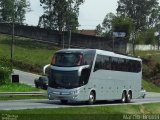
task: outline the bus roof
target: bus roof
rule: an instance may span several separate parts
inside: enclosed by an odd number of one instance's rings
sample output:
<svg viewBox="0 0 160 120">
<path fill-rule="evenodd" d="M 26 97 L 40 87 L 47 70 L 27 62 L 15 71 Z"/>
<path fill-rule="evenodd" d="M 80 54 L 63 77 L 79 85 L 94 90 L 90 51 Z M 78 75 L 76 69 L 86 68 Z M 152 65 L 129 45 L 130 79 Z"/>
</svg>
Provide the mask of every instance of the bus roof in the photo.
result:
<svg viewBox="0 0 160 120">
<path fill-rule="evenodd" d="M 100 50 L 96 49 L 96 53 L 98 54 L 111 56 L 114 57 L 122 58 L 135 60 L 142 61 L 140 58 L 138 58 L 131 56 L 121 54 L 109 51 Z"/>
<path fill-rule="evenodd" d="M 56 52 L 57 53 L 84 53 L 90 51 L 95 51 L 96 53 L 96 49 L 63 49 Z"/>
<path fill-rule="evenodd" d="M 131 56 L 121 54 L 110 51 L 108 51 L 97 49 L 63 49 L 56 52 L 57 53 L 83 53 L 91 51 L 98 53 L 97 54 L 109 56 L 123 58 L 135 60 L 142 61 L 140 58 L 138 58 Z"/>
</svg>

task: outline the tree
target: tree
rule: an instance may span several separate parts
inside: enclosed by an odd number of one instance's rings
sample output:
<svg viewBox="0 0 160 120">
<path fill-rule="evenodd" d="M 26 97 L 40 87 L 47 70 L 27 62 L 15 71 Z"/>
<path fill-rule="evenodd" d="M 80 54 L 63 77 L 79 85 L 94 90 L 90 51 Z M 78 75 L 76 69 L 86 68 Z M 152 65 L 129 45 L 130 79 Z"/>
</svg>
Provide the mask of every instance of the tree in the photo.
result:
<svg viewBox="0 0 160 120">
<path fill-rule="evenodd" d="M 157 6 L 153 9 L 152 10 L 150 17 L 149 15 L 148 26 L 149 28 L 158 26 L 160 23 L 160 6 Z"/>
<path fill-rule="evenodd" d="M 129 17 L 119 16 L 115 16 L 112 20 L 112 28 L 114 32 L 125 32 L 126 33 L 126 37 L 128 41 L 129 40 L 131 33 L 134 27 L 132 20 L 133 19 L 127 18 Z"/>
<path fill-rule="evenodd" d="M 147 31 L 139 32 L 137 35 L 136 43 L 139 44 L 148 44 L 149 45 L 150 44 L 155 45 L 157 42 L 157 40 L 155 36 L 156 29 L 154 28 L 149 29 L 145 30 Z"/>
<path fill-rule="evenodd" d="M 102 31 L 102 36 L 108 38 L 106 39 L 111 39 L 112 37 L 112 31 L 113 33 L 112 28 L 112 21 L 115 16 L 114 14 L 110 12 L 110 13 L 107 14 L 104 19 L 102 23 L 102 27 L 103 33 Z"/>
<path fill-rule="evenodd" d="M 60 31 L 62 31 L 62 29 L 68 30 L 69 29 L 73 31 L 75 31 L 79 24 L 78 24 L 79 6 L 80 5 L 85 1 L 83 0 L 40 0 L 42 6 L 44 10 L 44 14 L 39 18 L 39 24 L 37 24 L 41 27 L 48 28 Z"/>
<path fill-rule="evenodd" d="M 108 13 L 105 17 L 102 24 L 104 29 L 104 31 L 108 32 L 107 33 L 112 30 L 112 21 L 115 16 L 113 13 Z"/>
<path fill-rule="evenodd" d="M 159 5 L 158 4 L 158 0 L 119 0 L 118 3 L 117 14 L 120 16 L 125 16 L 129 17 L 134 20 L 133 21 L 135 25 L 135 29 L 136 31 L 140 31 L 146 29 L 146 27 L 147 27 L 155 22 L 155 20 L 157 17 L 155 14 L 158 9 Z M 148 22 L 149 20 L 150 18 L 150 22 Z"/>
<path fill-rule="evenodd" d="M 132 33 L 133 50 L 133 54 L 135 54 L 135 43 L 137 38 L 140 33 L 138 32 L 144 32 L 148 29 L 152 28 L 153 27 L 158 25 L 160 20 L 159 14 L 160 16 L 160 11 L 159 4 L 158 0 L 120 0 L 118 1 L 118 5 L 117 12 L 118 16 L 125 16 L 129 17 L 134 20 L 133 21 L 135 28 L 135 29 Z"/>
<path fill-rule="evenodd" d="M 23 23 L 25 20 L 25 16 L 26 12 L 30 10 L 30 5 L 29 1 L 25 0 L 0 0 L 0 22 L 12 22 L 14 18 L 14 22 L 21 24 L 23 24 Z"/>
<path fill-rule="evenodd" d="M 25 20 L 25 16 L 26 12 L 29 12 L 30 10 L 30 2 L 26 0 L 15 0 L 15 5 L 14 9 L 15 13 L 15 21 L 16 23 L 23 24 L 23 23 Z"/>
<path fill-rule="evenodd" d="M 12 20 L 13 6 L 13 4 L 12 0 L 0 0 L 0 22 L 11 22 Z"/>
<path fill-rule="evenodd" d="M 125 40 L 126 46 L 125 47 L 125 51 L 127 51 L 127 42 L 129 42 L 131 34 L 131 31 L 133 31 L 134 26 L 132 21 L 133 20 L 127 17 L 121 16 L 115 16 L 112 21 L 112 31 L 117 32 L 122 32 L 126 33 L 126 36 L 122 38 L 121 38 L 124 42 Z"/>
<path fill-rule="evenodd" d="M 127 40 L 129 40 L 131 32 L 132 31 L 134 27 L 133 28 L 133 23 L 132 19 L 129 18 L 124 16 L 117 16 L 112 13 L 108 13 L 105 17 L 102 24 L 103 26 L 104 31 L 105 31 L 103 35 L 106 37 L 110 38 L 111 36 L 112 38 L 112 33 L 115 32 L 125 32 L 127 36 Z"/>
<path fill-rule="evenodd" d="M 103 29 L 99 23 L 96 27 L 97 35 L 100 36 L 102 35 L 102 29 Z"/>
</svg>

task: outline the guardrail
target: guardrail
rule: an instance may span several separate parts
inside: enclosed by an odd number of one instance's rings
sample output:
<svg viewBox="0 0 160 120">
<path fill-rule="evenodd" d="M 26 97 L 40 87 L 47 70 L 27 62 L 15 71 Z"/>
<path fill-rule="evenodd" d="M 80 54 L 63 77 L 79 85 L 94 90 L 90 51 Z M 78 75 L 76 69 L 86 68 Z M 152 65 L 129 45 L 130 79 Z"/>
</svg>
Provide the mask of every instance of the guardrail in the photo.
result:
<svg viewBox="0 0 160 120">
<path fill-rule="evenodd" d="M 0 96 L 47 96 L 47 93 L 45 92 L 0 92 Z"/>
</svg>

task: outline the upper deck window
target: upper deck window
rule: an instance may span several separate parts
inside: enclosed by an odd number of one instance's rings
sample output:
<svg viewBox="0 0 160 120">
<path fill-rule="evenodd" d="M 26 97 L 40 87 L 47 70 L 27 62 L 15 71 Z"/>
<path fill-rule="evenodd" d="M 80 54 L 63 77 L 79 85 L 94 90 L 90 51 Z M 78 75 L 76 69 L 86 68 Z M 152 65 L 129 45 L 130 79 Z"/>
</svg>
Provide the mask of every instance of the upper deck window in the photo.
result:
<svg viewBox="0 0 160 120">
<path fill-rule="evenodd" d="M 73 67 L 82 65 L 83 61 L 83 55 L 80 53 L 59 53 L 55 54 L 54 58 L 53 56 L 52 65 L 53 65 L 61 67 Z"/>
</svg>

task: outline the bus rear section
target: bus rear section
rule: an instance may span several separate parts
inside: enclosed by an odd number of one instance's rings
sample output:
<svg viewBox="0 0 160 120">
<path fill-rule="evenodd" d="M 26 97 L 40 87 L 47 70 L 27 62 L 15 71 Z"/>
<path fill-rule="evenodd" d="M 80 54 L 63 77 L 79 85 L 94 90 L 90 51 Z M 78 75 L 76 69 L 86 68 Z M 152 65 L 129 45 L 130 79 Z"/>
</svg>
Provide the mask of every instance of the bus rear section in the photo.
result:
<svg viewBox="0 0 160 120">
<path fill-rule="evenodd" d="M 96 54 L 96 58 L 93 67 L 93 71 L 90 77 L 90 80 L 93 85 L 96 92 L 96 100 L 119 100 L 123 103 L 125 102 L 129 102 L 134 98 L 138 98 L 140 94 L 141 89 L 142 71 L 142 61 L 141 59 L 128 56 L 114 53 L 114 52 L 103 51 L 101 50 L 97 50 Z"/>
</svg>

